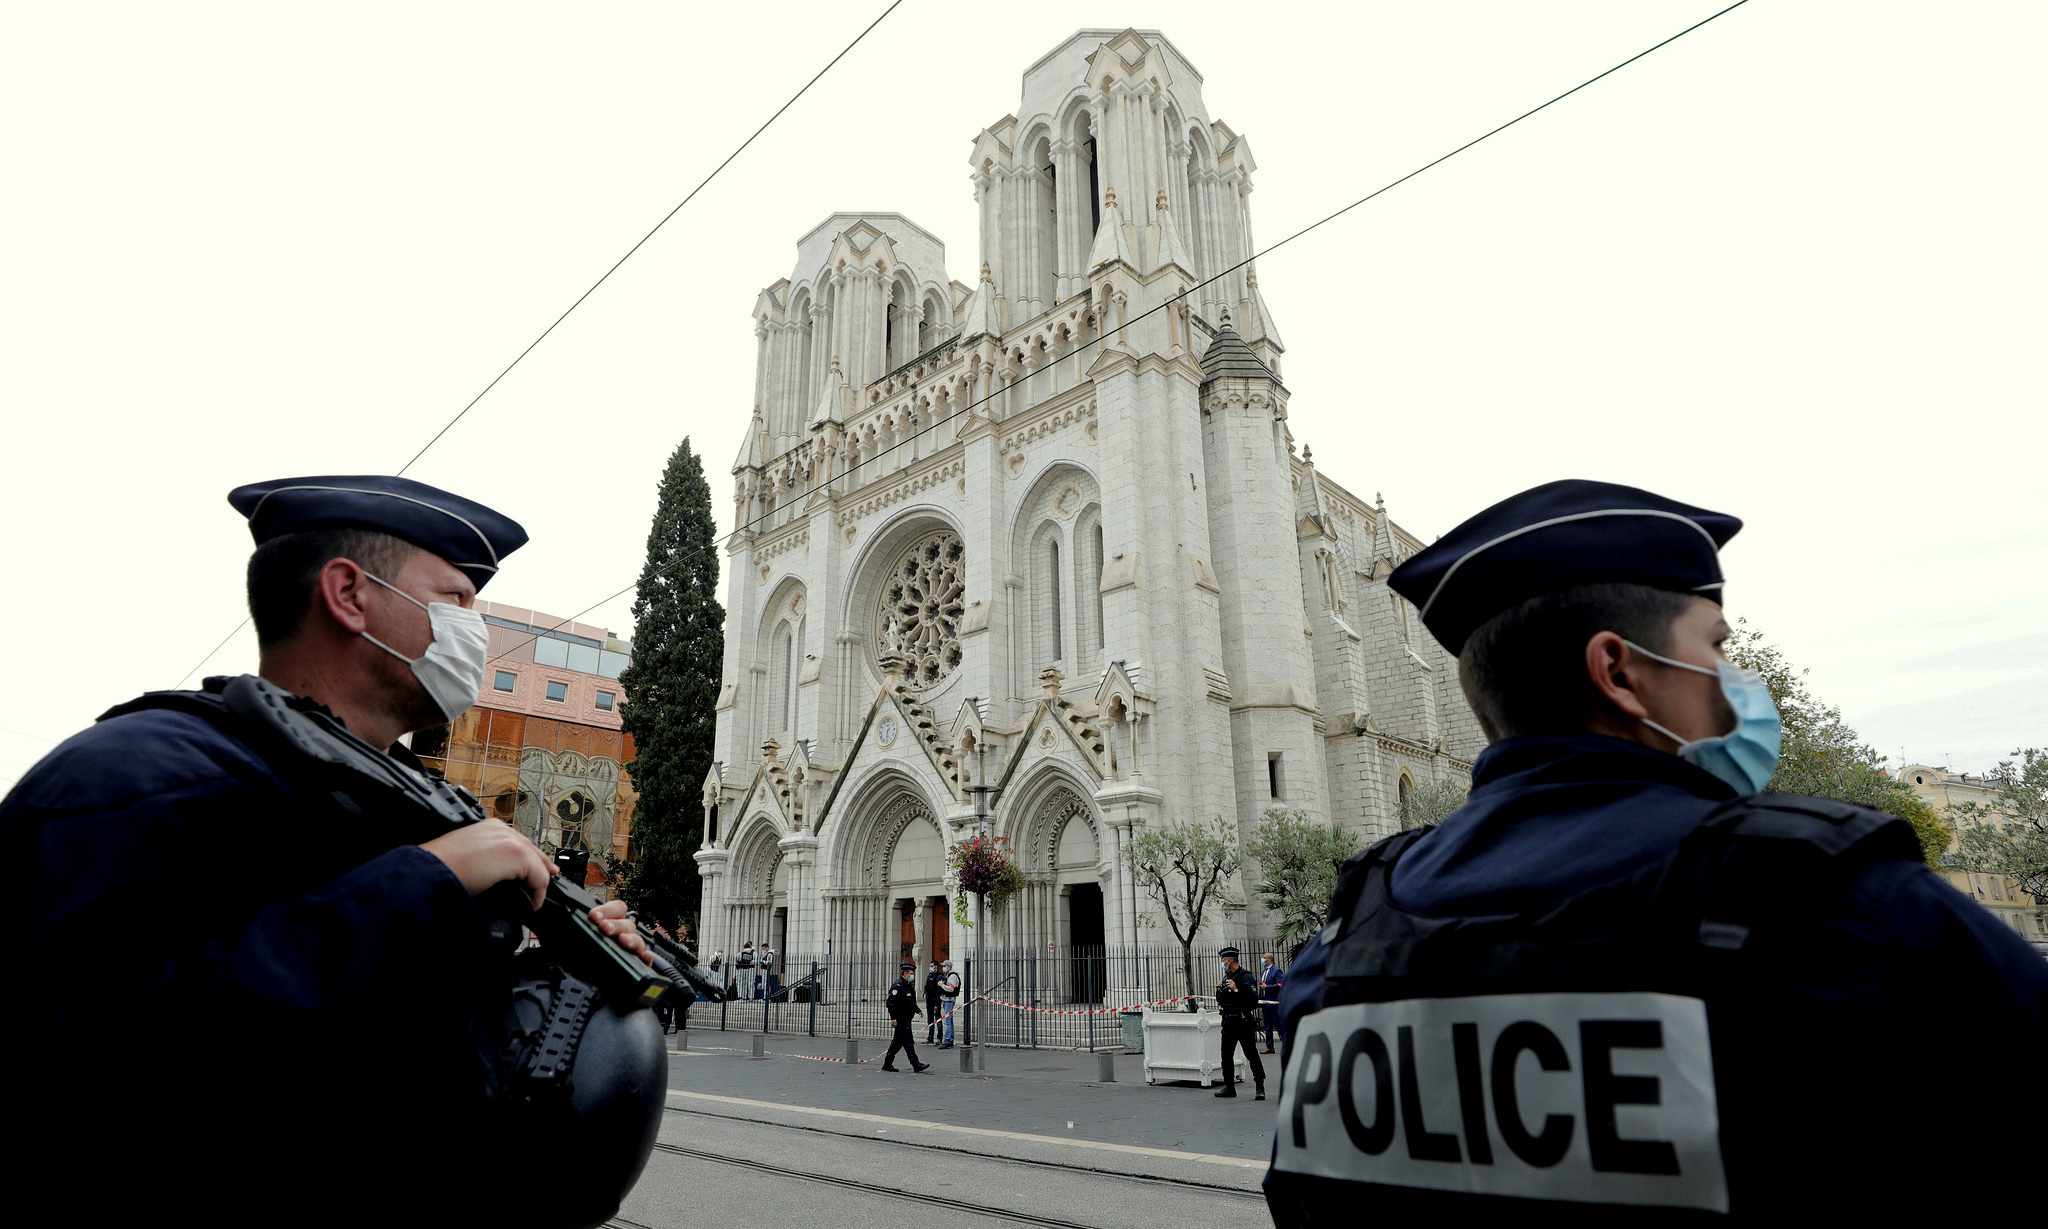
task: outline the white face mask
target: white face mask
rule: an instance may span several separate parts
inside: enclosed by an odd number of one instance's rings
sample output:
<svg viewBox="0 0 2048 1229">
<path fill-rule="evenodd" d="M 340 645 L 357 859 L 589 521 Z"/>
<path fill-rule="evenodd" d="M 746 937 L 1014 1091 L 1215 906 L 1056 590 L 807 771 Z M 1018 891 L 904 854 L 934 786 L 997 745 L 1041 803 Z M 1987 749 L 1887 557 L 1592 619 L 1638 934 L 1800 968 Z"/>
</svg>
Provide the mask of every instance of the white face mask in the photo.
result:
<svg viewBox="0 0 2048 1229">
<path fill-rule="evenodd" d="M 384 580 L 366 572 L 368 578 L 428 612 L 432 638 L 421 658 L 409 658 L 365 631 L 364 638 L 408 664 L 446 719 L 452 722 L 474 705 L 481 688 L 488 657 L 488 630 L 480 613 L 447 602 L 423 603 Z"/>
</svg>

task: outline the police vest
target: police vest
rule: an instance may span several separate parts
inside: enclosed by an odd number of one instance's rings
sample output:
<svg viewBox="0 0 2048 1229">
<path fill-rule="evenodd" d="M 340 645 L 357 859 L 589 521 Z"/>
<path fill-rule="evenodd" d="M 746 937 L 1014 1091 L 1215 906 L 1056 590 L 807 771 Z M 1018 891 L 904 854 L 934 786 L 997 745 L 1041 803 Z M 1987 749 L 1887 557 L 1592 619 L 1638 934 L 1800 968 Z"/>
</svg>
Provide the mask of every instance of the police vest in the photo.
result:
<svg viewBox="0 0 2048 1229">
<path fill-rule="evenodd" d="M 1866 1145 L 1881 1123 L 1906 1133 L 1940 1128 L 1916 1113 L 1904 1066 L 1910 1030 L 1880 1004 L 1801 993 L 1817 902 L 1831 899 L 1869 861 L 1921 857 L 1909 824 L 1879 812 L 1818 799 L 1777 795 L 1741 799 L 1718 808 L 1665 861 L 1537 912 L 1495 916 L 1425 916 L 1401 910 L 1389 897 L 1390 872 L 1422 832 L 1400 833 L 1355 857 L 1341 877 L 1326 930 L 1327 974 L 1291 1028 L 1269 1194 L 1278 1226 L 1353 1224 L 1361 1211 L 1519 1215 L 1555 1210 L 1579 1222 L 1711 1219 L 1811 1200 L 1828 1208 L 1870 1197 L 1885 1165 Z"/>
</svg>

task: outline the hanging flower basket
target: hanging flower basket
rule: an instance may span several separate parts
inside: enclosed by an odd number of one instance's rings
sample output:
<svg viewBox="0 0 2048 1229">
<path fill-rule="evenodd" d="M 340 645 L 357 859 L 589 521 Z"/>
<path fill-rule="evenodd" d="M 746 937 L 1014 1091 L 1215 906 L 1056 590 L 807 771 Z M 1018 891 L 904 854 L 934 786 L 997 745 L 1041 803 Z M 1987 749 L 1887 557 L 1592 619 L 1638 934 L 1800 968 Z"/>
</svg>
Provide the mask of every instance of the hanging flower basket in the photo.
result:
<svg viewBox="0 0 2048 1229">
<path fill-rule="evenodd" d="M 992 915 L 999 916 L 1010 898 L 1025 887 L 1026 877 L 1010 855 L 1007 838 L 976 836 L 955 845 L 948 853 L 949 876 L 958 886 L 954 918 L 960 924 L 971 927 L 972 923 L 967 916 L 967 894 L 976 894 L 982 897 Z"/>
</svg>

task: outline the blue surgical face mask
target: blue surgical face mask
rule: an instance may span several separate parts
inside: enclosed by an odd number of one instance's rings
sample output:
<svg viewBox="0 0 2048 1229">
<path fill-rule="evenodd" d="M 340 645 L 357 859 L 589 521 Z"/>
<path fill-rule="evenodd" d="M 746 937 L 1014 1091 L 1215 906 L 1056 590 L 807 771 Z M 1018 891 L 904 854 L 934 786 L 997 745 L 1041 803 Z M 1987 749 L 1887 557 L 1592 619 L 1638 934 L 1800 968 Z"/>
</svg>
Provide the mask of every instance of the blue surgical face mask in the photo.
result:
<svg viewBox="0 0 2048 1229">
<path fill-rule="evenodd" d="M 1780 715 L 1760 674 L 1722 659 L 1711 669 L 1666 657 L 1624 640 L 1635 651 L 1662 664 L 1717 677 L 1737 722 L 1733 730 L 1720 736 L 1687 742 L 1662 725 L 1645 718 L 1643 723 L 1679 744 L 1677 755 L 1725 782 L 1742 795 L 1760 793 L 1772 777 L 1779 759 L 1782 739 Z"/>
</svg>

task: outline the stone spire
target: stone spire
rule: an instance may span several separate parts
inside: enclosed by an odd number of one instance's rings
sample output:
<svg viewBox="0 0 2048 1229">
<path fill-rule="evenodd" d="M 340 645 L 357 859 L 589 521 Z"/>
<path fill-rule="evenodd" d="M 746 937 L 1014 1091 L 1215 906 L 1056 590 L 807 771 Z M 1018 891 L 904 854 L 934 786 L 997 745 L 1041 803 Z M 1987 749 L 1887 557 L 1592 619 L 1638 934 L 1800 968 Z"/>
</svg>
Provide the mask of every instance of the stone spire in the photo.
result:
<svg viewBox="0 0 2048 1229">
<path fill-rule="evenodd" d="M 824 388 L 810 425 L 816 427 L 829 422 L 840 422 L 849 397 L 850 389 L 838 356 L 834 354 L 824 384 Z"/>
<path fill-rule="evenodd" d="M 1163 188 L 1157 194 L 1154 221 L 1148 228 L 1149 249 L 1155 258 L 1148 272 L 1154 272 L 1168 265 L 1173 265 L 1185 271 L 1193 270 L 1193 263 L 1189 258 L 1170 209 L 1168 194 Z"/>
<path fill-rule="evenodd" d="M 1138 245 L 1134 227 L 1124 219 L 1118 207 L 1115 189 L 1111 186 L 1105 190 L 1105 199 L 1096 236 L 1087 261 L 1087 268 L 1092 273 L 1106 264 L 1121 261 L 1134 270 L 1142 268 L 1137 255 Z"/>
<path fill-rule="evenodd" d="M 963 340 L 983 335 L 999 335 L 1003 329 L 990 265 L 985 262 L 981 265 L 979 282 L 966 307 L 964 323 L 960 335 Z"/>
</svg>

